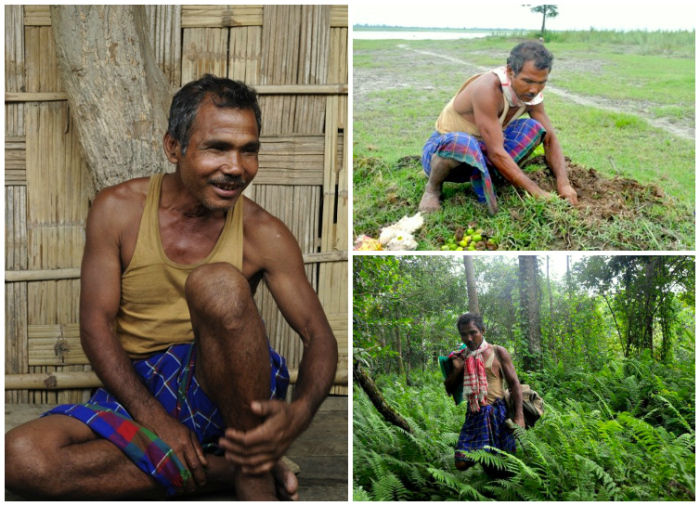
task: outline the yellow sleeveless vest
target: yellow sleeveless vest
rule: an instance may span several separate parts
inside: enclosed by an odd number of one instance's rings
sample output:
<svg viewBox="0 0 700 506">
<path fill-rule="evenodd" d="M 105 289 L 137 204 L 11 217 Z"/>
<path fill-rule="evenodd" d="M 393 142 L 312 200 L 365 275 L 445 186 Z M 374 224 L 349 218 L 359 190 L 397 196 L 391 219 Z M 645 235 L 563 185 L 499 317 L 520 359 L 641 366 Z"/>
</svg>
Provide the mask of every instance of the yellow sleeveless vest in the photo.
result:
<svg viewBox="0 0 700 506">
<path fill-rule="evenodd" d="M 208 256 L 200 262 L 190 265 L 177 264 L 168 259 L 163 248 L 160 235 L 158 214 L 163 174 L 152 176 L 133 256 L 121 279 L 121 299 L 116 321 L 116 331 L 121 344 L 132 359 L 143 358 L 164 350 L 170 346 L 193 341 L 194 337 L 184 291 L 185 283 L 189 273 L 199 266 L 210 263 L 226 262 L 242 270 L 243 256 L 243 197 L 239 199 L 233 210 L 227 213 L 225 225 L 217 242 Z"/>
<path fill-rule="evenodd" d="M 496 375 L 493 371 L 493 363 L 496 356 L 496 350 L 492 347 L 492 351 L 491 355 L 484 364 L 488 387 L 488 392 L 486 398 L 488 404 L 493 404 L 497 398 L 504 398 L 503 378 Z M 499 374 L 500 372 L 500 360 L 499 362 Z"/>
</svg>

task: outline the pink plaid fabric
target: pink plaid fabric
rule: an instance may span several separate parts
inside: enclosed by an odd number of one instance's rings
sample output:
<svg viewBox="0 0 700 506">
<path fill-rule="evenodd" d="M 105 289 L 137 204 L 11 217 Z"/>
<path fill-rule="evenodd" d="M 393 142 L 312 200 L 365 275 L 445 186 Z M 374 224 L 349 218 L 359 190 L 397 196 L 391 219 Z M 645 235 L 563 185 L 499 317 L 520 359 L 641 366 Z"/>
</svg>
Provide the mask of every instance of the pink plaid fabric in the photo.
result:
<svg viewBox="0 0 700 506">
<path fill-rule="evenodd" d="M 488 391 L 488 387 L 484 364 L 482 357 L 483 352 L 491 347 L 484 339 L 477 350 L 471 351 L 467 348 L 452 353 L 458 353 L 464 360 L 465 364 L 464 368 L 463 395 L 468 401 L 469 411 L 475 413 L 479 411 L 481 406 L 486 405 L 486 398 Z"/>
</svg>

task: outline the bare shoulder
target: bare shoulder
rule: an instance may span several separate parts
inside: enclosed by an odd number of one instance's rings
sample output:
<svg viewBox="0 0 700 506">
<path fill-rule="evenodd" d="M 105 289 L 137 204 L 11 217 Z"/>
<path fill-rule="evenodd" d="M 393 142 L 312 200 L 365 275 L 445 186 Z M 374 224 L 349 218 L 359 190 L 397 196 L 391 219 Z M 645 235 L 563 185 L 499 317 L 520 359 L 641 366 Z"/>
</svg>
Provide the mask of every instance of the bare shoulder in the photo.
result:
<svg viewBox="0 0 700 506">
<path fill-rule="evenodd" d="M 252 272 L 267 271 L 275 267 L 283 267 L 292 263 L 303 263 L 298 244 L 292 233 L 282 221 L 245 196 L 243 222 L 245 246 L 244 251 L 244 261 L 247 270 L 253 268 Z"/>
<path fill-rule="evenodd" d="M 88 227 L 99 227 L 102 233 L 108 233 L 118 240 L 122 238 L 123 234 L 135 225 L 137 228 L 145 204 L 150 178 L 145 177 L 133 179 L 113 186 L 105 188 L 98 193 L 93 201 L 88 214 Z"/>
<path fill-rule="evenodd" d="M 496 352 L 496 356 L 500 359 L 501 362 L 507 361 L 512 361 L 511 357 L 507 349 L 502 346 L 498 345 L 493 345 Z"/>
<path fill-rule="evenodd" d="M 486 99 L 498 97 L 501 92 L 500 79 L 492 72 L 485 72 L 471 83 L 465 90 L 469 89 L 473 96 L 477 96 L 481 99 Z"/>
<path fill-rule="evenodd" d="M 107 187 L 100 191 L 96 196 L 92 204 L 90 211 L 105 212 L 120 210 L 124 212 L 132 208 L 142 207 L 147 195 L 150 178 L 144 177 L 130 180 L 113 186 Z"/>
</svg>

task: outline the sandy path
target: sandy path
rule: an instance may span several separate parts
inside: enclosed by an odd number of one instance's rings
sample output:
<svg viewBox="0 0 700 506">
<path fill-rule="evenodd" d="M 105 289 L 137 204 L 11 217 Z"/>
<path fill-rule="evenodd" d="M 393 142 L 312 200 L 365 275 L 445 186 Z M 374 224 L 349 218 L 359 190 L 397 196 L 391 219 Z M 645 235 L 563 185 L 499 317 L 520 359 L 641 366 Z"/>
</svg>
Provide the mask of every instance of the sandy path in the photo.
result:
<svg viewBox="0 0 700 506">
<path fill-rule="evenodd" d="M 648 104 L 632 101 L 616 101 L 600 97 L 588 97 L 575 94 L 548 84 L 546 91 L 560 96 L 574 103 L 607 111 L 632 115 L 641 119 L 653 127 L 666 131 L 677 137 L 690 140 L 695 140 L 695 125 L 688 122 L 675 123 L 663 118 L 653 118 L 647 110 Z M 407 86 L 406 81 L 394 80 L 389 83 L 373 68 L 371 72 L 372 76 L 365 75 L 364 69 L 354 69 L 353 76 L 353 84 L 356 95 L 363 95 L 370 91 L 396 87 Z M 396 46 L 401 50 L 427 56 L 433 59 L 439 59 L 463 66 L 467 72 L 482 72 L 490 70 L 490 67 L 483 67 L 462 59 L 429 51 L 412 49 L 403 43 Z"/>
</svg>

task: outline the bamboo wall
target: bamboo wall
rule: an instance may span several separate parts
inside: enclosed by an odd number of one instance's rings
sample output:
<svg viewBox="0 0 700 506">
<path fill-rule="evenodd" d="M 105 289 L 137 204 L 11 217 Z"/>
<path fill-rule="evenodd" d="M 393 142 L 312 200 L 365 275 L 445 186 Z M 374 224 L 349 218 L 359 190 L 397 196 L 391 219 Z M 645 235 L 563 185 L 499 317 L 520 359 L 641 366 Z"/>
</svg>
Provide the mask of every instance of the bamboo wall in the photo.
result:
<svg viewBox="0 0 700 506">
<path fill-rule="evenodd" d="M 318 293 L 339 344 L 341 370 L 347 371 L 348 344 L 347 227 L 348 146 L 346 141 L 348 62 L 347 6 L 284 6 L 148 6 L 153 47 L 158 63 L 172 85 L 178 87 L 207 73 L 243 80 L 258 89 L 262 114 L 260 170 L 247 195 L 286 223 L 301 245 L 308 277 Z M 88 208 L 88 169 L 81 159 L 79 144 L 58 72 L 48 6 L 5 6 L 6 113 L 5 164 L 6 269 L 6 401 L 38 403 L 83 402 L 90 393 L 86 388 L 64 389 L 73 374 L 81 387 L 90 367 L 80 347 L 78 321 L 79 270 L 84 242 L 84 223 Z M 272 346 L 287 358 L 290 369 L 297 369 L 303 349 L 299 338 L 285 323 L 266 288 L 260 288 L 255 300 L 265 321 Z M 28 385 L 27 380 L 41 381 L 48 387 L 58 381 L 58 388 L 8 389 L 15 384 Z M 341 380 L 332 393 L 348 394 Z"/>
</svg>

